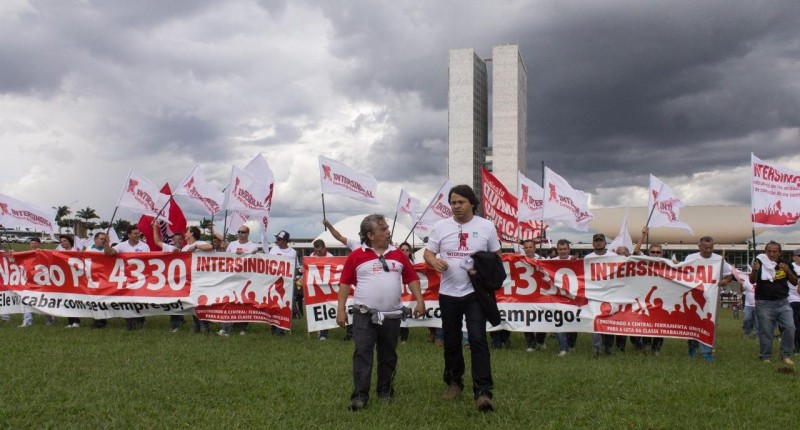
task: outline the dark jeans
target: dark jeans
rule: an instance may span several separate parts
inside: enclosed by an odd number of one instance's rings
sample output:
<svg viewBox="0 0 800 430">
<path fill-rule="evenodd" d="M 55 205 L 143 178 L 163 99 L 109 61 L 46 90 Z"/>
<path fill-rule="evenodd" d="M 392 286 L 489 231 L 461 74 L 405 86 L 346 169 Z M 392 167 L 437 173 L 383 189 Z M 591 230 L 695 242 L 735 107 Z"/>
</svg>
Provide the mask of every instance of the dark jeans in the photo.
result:
<svg viewBox="0 0 800 430">
<path fill-rule="evenodd" d="M 465 367 L 462 345 L 462 321 L 466 319 L 467 332 L 470 349 L 474 399 L 483 394 L 492 399 L 493 382 L 491 373 L 490 356 L 486 335 L 486 318 L 478 298 L 477 294 L 473 293 L 463 297 L 454 297 L 440 294 L 439 301 L 441 312 L 443 335 L 445 365 L 444 374 L 444 382 L 449 385 L 457 385 L 463 389 L 463 378 Z"/>
<path fill-rule="evenodd" d="M 373 364 L 373 351 L 377 350 L 377 385 L 376 390 L 379 397 L 391 397 L 393 393 L 393 381 L 397 364 L 397 356 L 396 349 L 398 341 L 400 326 L 400 319 L 384 319 L 381 325 L 372 324 L 370 315 L 356 312 L 353 316 L 353 333 L 355 346 L 353 356 L 352 370 L 353 374 L 354 388 L 351 399 L 359 398 L 366 403 L 369 397 Z"/>
<path fill-rule="evenodd" d="M 181 325 L 185 320 L 185 317 L 182 315 L 170 315 L 170 325 L 172 329 L 179 329 Z"/>
<path fill-rule="evenodd" d="M 800 352 L 800 302 L 791 302 L 790 305 L 793 312 L 793 320 L 795 328 L 794 345 L 794 353 Z"/>
<path fill-rule="evenodd" d="M 537 345 L 545 344 L 547 333 L 539 333 L 525 332 L 524 336 L 526 340 L 526 344 L 528 348 L 536 348 Z"/>
</svg>

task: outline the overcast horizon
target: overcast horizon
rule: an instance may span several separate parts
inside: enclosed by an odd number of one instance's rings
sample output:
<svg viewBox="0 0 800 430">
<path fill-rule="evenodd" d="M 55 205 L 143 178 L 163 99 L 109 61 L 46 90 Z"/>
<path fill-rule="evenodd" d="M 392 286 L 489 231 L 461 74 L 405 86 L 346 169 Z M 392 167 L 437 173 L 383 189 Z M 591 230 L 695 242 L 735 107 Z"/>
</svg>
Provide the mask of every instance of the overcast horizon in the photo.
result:
<svg viewBox="0 0 800 430">
<path fill-rule="evenodd" d="M 103 219 L 109 220 L 130 167 L 159 184 L 176 185 L 199 163 L 213 186 L 225 188 L 232 164 L 240 167 L 262 152 L 276 176 L 270 235 L 284 228 L 297 237 L 313 237 L 323 231 L 317 156 L 322 154 L 377 177 L 379 207 L 332 195 L 324 199 L 328 217 L 333 223 L 356 214 L 379 212 L 393 218 L 401 187 L 426 204 L 447 175 L 447 65 L 449 49 L 474 48 L 481 57 L 490 57 L 493 45 L 518 44 L 528 72 L 528 177 L 540 182 L 541 161 L 589 196 L 592 207 L 645 207 L 649 174 L 657 175 L 687 206 L 750 205 L 750 152 L 767 162 L 800 171 L 800 2 L 793 0 L 757 1 L 663 1 L 373 2 L 255 1 L 6 1 L 0 3 L 0 62 L 0 145 L 5 163 L 0 175 L 0 193 L 37 205 L 96 209 Z M 800 227 L 765 232 L 758 238 L 800 241 Z M 190 221 L 210 217 L 200 208 L 179 198 Z M 557 228 L 554 235 L 581 240 L 591 235 Z M 122 211 L 121 217 L 135 221 L 138 217 Z"/>
</svg>

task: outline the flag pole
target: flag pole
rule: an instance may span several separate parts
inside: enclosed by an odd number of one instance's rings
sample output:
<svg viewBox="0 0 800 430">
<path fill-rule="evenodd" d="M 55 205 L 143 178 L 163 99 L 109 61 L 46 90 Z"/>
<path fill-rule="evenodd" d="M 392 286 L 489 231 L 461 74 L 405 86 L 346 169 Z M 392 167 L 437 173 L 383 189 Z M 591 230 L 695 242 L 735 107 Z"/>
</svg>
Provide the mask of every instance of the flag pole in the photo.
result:
<svg viewBox="0 0 800 430">
<path fill-rule="evenodd" d="M 542 248 L 542 243 L 546 235 L 546 229 L 544 219 L 544 206 L 547 199 L 545 195 L 544 185 L 545 167 L 544 160 L 541 160 L 541 168 L 542 176 L 541 182 L 543 191 L 542 210 L 542 215 L 540 229 L 541 232 L 539 240 L 539 253 L 541 256 Z"/>
<path fill-rule="evenodd" d="M 398 196 L 398 203 L 396 207 L 395 215 L 394 217 L 390 235 L 390 243 L 392 242 L 394 230 L 395 229 L 396 221 L 398 215 L 397 206 L 398 208 L 400 204 L 400 200 L 402 196 L 402 191 L 399 198 Z"/>
<path fill-rule="evenodd" d="M 106 232 L 106 235 L 108 235 L 108 233 L 113 226 L 113 222 L 114 220 L 119 206 L 116 206 L 112 214 L 111 220 L 109 222 L 109 227 Z"/>
<path fill-rule="evenodd" d="M 325 220 L 327 220 L 326 213 L 324 197 L 324 193 L 321 193 L 321 198 L 322 196 L 321 202 L 322 200 L 323 218 Z M 327 226 L 324 225 L 324 231 L 327 231 Z"/>
<path fill-rule="evenodd" d="M 651 209 L 647 219 L 645 227 L 648 228 L 648 232 L 646 236 L 646 241 L 648 249 L 649 249 L 649 223 L 651 219 L 655 209 L 657 205 L 657 198 L 658 197 L 654 196 L 654 203 L 652 208 Z M 661 186 L 658 193 L 660 195 L 663 190 L 664 183 L 662 182 Z"/>
</svg>

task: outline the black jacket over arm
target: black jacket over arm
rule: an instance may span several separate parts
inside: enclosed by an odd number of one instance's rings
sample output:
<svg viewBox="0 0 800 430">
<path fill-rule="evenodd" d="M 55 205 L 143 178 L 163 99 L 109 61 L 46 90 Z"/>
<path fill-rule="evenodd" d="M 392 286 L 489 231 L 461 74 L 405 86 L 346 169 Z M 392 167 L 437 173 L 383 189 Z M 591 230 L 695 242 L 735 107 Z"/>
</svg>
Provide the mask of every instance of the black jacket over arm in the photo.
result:
<svg viewBox="0 0 800 430">
<path fill-rule="evenodd" d="M 470 277 L 473 287 L 479 298 L 481 305 L 488 320 L 492 326 L 500 325 L 501 319 L 495 296 L 495 291 L 501 288 L 507 276 L 500 256 L 496 252 L 480 251 L 472 255 L 474 262 L 474 269 L 478 272 Z"/>
</svg>

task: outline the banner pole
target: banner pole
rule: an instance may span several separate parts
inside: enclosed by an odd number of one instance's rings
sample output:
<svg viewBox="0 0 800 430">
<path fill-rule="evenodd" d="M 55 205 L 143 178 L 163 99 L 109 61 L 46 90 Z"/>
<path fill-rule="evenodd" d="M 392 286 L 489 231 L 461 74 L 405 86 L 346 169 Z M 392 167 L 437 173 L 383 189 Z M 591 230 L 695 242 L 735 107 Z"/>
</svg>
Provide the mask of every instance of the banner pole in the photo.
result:
<svg viewBox="0 0 800 430">
<path fill-rule="evenodd" d="M 159 211 L 156 216 L 155 219 L 157 221 L 159 217 L 160 217 L 167 205 L 169 205 L 169 204 L 173 197 L 172 193 L 171 193 L 169 198 L 165 204 Z"/>
<path fill-rule="evenodd" d="M 541 229 L 542 233 L 539 242 L 539 253 L 541 256 L 542 248 L 542 244 L 546 234 L 546 229 L 545 225 L 544 214 L 545 204 L 547 199 L 545 195 L 544 187 L 545 183 L 545 165 L 544 160 L 541 160 L 541 181 L 543 192 L 542 208 Z"/>
<path fill-rule="evenodd" d="M 393 235 L 396 223 L 396 221 L 398 214 L 397 208 L 400 204 L 400 200 L 402 196 L 402 191 L 400 195 L 398 198 L 398 203 L 396 207 L 395 215 L 394 217 L 390 235 L 390 243 L 392 243 Z"/>
<path fill-rule="evenodd" d="M 106 232 L 107 236 L 111 228 L 113 228 L 113 222 L 114 220 L 119 206 L 116 206 L 112 214 L 111 220 L 109 222 L 109 227 Z"/>
</svg>

